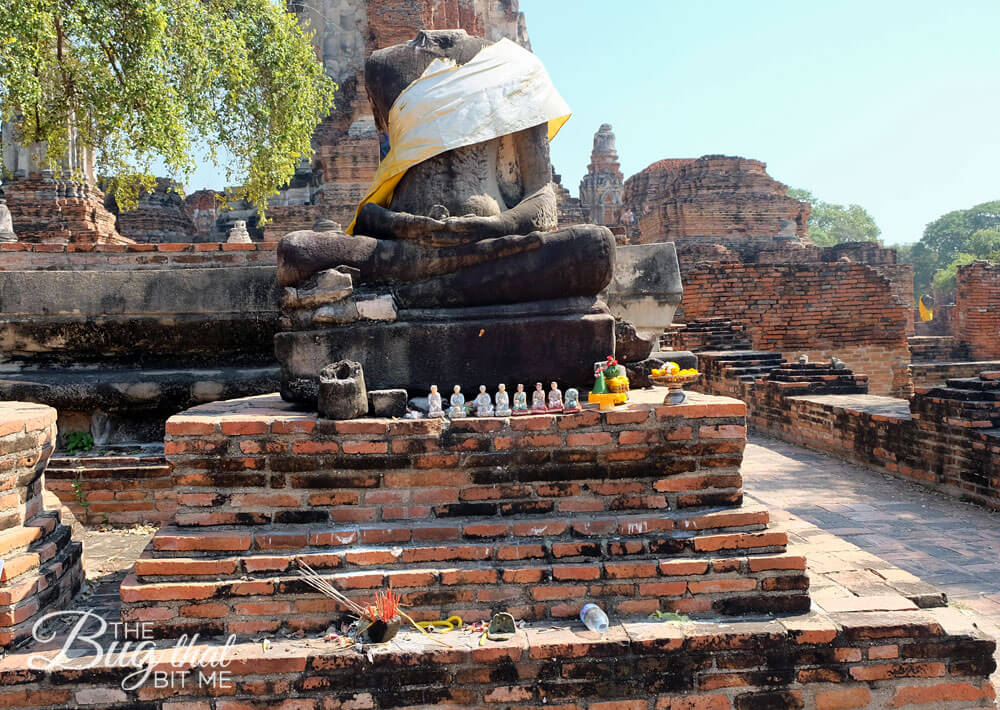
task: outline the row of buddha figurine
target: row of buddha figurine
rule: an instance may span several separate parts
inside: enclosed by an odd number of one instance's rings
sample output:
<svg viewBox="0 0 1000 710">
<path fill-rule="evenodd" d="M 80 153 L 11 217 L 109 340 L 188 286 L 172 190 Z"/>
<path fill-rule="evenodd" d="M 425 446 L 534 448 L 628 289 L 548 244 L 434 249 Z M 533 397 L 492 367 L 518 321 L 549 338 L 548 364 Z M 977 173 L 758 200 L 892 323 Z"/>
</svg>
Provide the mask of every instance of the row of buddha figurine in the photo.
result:
<svg viewBox="0 0 1000 710">
<path fill-rule="evenodd" d="M 513 396 L 513 406 L 505 384 L 499 384 L 495 399 L 491 399 L 485 385 L 480 385 L 478 394 L 470 405 L 467 405 L 460 386 L 455 385 L 449 402 L 450 406 L 447 410 L 443 409 L 442 395 L 438 391 L 437 385 L 431 385 L 428 401 L 429 409 L 427 417 L 436 418 L 447 416 L 452 419 L 470 416 L 469 406 L 477 417 L 523 415 L 539 413 L 555 413 L 576 412 L 581 410 L 578 390 L 572 387 L 566 391 L 565 401 L 556 381 L 552 382 L 547 396 L 540 381 L 535 385 L 530 408 L 527 403 L 527 395 L 523 384 L 518 384 Z"/>
</svg>

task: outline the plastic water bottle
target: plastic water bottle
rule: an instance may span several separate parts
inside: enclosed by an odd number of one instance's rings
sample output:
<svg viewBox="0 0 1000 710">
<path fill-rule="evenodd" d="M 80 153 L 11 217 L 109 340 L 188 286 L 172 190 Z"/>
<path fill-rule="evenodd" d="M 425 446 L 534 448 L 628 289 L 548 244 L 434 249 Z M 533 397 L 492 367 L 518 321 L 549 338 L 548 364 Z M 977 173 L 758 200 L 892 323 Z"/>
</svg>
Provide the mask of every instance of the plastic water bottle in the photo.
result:
<svg viewBox="0 0 1000 710">
<path fill-rule="evenodd" d="M 581 620 L 589 630 L 601 634 L 606 633 L 609 628 L 609 621 L 607 616 L 603 610 L 595 604 L 589 603 L 583 606 L 580 613 Z"/>
</svg>

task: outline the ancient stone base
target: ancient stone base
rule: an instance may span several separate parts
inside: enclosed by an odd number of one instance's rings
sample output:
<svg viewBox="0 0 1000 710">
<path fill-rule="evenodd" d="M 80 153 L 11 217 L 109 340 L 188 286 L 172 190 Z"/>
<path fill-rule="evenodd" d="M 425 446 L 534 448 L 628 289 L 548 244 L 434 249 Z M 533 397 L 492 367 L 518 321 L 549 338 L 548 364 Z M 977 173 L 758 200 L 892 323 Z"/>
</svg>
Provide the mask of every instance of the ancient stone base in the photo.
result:
<svg viewBox="0 0 1000 710">
<path fill-rule="evenodd" d="M 663 389 L 633 393 L 638 401 L 614 411 L 449 421 L 368 419 L 333 422 L 298 412 L 275 396 L 221 402 L 192 409 L 168 420 L 165 450 L 171 464 L 178 508 L 172 525 L 162 527 L 121 588 L 125 621 L 156 621 L 157 633 L 250 634 L 281 631 L 323 631 L 338 610 L 297 575 L 297 557 L 325 573 L 348 595 L 364 601 L 386 585 L 397 590 L 416 619 L 460 615 L 467 620 L 487 618 L 496 611 L 509 611 L 522 620 L 575 617 L 583 598 L 597 599 L 618 616 L 645 615 L 658 610 L 693 614 L 797 613 L 809 608 L 804 558 L 785 554 L 786 534 L 768 531 L 768 511 L 742 503 L 740 468 L 745 440 L 744 404 L 728 399 L 695 394 L 682 406 L 662 406 Z"/>
<path fill-rule="evenodd" d="M 54 447 L 56 432 L 56 410 L 46 406 L 16 402 L 0 402 L 0 563 L 0 648 L 5 649 L 30 636 L 33 624 L 46 613 L 64 608 L 80 588 L 83 578 L 80 543 L 71 541 L 69 528 L 61 524 L 58 511 L 42 511 L 42 494 L 45 468 Z"/>
<path fill-rule="evenodd" d="M 614 319 L 611 315 L 596 313 L 585 315 L 560 315 L 529 317 L 365 324 L 320 330 L 277 333 L 274 350 L 282 367 L 282 396 L 291 401 L 315 403 L 319 371 L 328 364 L 345 359 L 362 363 L 368 389 L 404 388 L 412 392 L 426 392 L 431 384 L 437 384 L 446 395 L 454 384 L 460 384 L 470 394 L 482 383 L 491 388 L 504 381 L 511 390 L 519 381 L 531 389 L 535 381 L 558 381 L 565 387 L 593 382 L 593 362 L 602 361 L 614 351 Z"/>
<path fill-rule="evenodd" d="M 479 643 L 479 633 L 449 633 L 435 642 L 407 631 L 385 646 L 337 651 L 321 639 L 272 639 L 268 646 L 256 641 L 237 644 L 226 651 L 225 666 L 195 665 L 201 658 L 217 658 L 224 642 L 199 642 L 182 655 L 162 641 L 142 659 L 156 672 L 126 691 L 121 682 L 137 670 L 88 655 L 75 659 L 82 669 L 28 670 L 29 653 L 52 658 L 56 650 L 30 649 L 0 660 L 0 706 L 45 708 L 88 707 L 161 710 L 359 710 L 436 707 L 601 710 L 907 709 L 911 710 L 995 708 L 994 689 L 988 678 L 996 665 L 992 657 L 995 644 L 955 609 L 895 612 L 814 613 L 786 618 L 685 623 L 630 622 L 613 624 L 607 635 L 597 636 L 579 624 L 531 625 L 509 641 Z M 108 637 L 100 645 L 106 650 L 114 638 Z"/>
</svg>

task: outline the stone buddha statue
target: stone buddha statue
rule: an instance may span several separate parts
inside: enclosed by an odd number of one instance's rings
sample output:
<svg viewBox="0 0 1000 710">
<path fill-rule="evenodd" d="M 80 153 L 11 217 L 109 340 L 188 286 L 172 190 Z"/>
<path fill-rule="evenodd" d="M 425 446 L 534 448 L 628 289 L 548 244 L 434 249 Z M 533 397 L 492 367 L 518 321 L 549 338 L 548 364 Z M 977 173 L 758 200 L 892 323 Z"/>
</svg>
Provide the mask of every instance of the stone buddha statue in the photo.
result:
<svg viewBox="0 0 1000 710">
<path fill-rule="evenodd" d="M 314 290 L 317 275 L 336 268 L 354 275 L 354 298 L 390 299 L 395 311 L 374 324 L 364 315 L 370 307 L 336 311 L 360 314 L 353 320 L 339 316 L 335 326 L 308 316 L 308 303 L 286 295 L 285 331 L 276 337 L 276 350 L 282 366 L 282 394 L 288 399 L 307 402 L 312 395 L 310 379 L 320 363 L 351 356 L 362 362 L 374 387 L 426 387 L 432 381 L 450 377 L 453 381 L 508 380 L 532 376 L 531 361 L 556 363 L 549 376 L 573 382 L 585 382 L 591 353 L 609 353 L 613 347 L 613 320 L 597 295 L 612 279 L 615 248 L 614 236 L 604 227 L 585 225 L 559 229 L 548 142 L 558 109 L 538 114 L 535 105 L 563 105 L 535 56 L 504 39 L 497 45 L 459 30 L 421 31 L 413 41 L 377 51 L 366 61 L 365 80 L 377 126 L 394 141 L 349 232 L 300 230 L 284 236 L 278 247 L 278 282 L 293 294 Z M 412 106 L 437 95 L 434 82 L 443 71 L 453 71 L 455 81 L 478 82 L 459 103 L 465 106 L 466 124 L 456 125 L 453 106 L 421 113 Z M 440 138 L 439 150 L 417 162 L 393 156 L 421 144 L 406 129 Z M 505 98 L 506 114 L 498 124 L 495 108 L 480 106 L 479 84 Z M 546 96 L 518 97 L 517 82 L 523 73 L 525 85 Z M 402 176 L 391 174 L 397 165 L 406 166 Z M 471 77 L 461 75 L 466 66 L 476 69 Z"/>
</svg>

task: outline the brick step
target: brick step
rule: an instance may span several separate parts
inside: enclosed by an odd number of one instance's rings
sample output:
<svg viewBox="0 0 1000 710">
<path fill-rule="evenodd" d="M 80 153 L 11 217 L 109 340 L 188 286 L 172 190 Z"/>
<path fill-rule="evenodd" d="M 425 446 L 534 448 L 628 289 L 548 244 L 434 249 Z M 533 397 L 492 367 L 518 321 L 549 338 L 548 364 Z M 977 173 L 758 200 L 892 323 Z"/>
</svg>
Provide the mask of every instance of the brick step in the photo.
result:
<svg viewBox="0 0 1000 710">
<path fill-rule="evenodd" d="M 45 511 L 31 518 L 25 525 L 6 530 L 0 532 L 0 558 L 6 558 L 9 554 L 27 550 L 31 545 L 40 541 L 46 536 L 53 532 L 60 523 L 59 514 L 55 511 Z"/>
<path fill-rule="evenodd" d="M 347 571 L 324 574 L 343 593 L 361 603 L 370 603 L 376 590 L 390 586 L 400 594 L 407 612 L 417 620 L 443 618 L 458 613 L 466 622 L 486 618 L 496 611 L 507 610 L 519 619 L 530 620 L 574 617 L 584 601 L 594 600 L 615 616 L 644 616 L 657 610 L 696 615 L 798 612 L 810 608 L 804 558 L 783 553 L 758 557 L 718 558 L 703 556 L 686 560 L 652 560 L 600 563 L 511 565 L 504 563 L 447 568 Z M 132 574 L 122 583 L 123 621 L 156 621 L 157 632 L 167 636 L 185 633 L 246 635 L 283 630 L 315 632 L 326 628 L 345 611 L 310 587 L 294 572 L 257 580 L 191 581 L 143 584 Z"/>
<path fill-rule="evenodd" d="M 296 559 L 301 558 L 317 569 L 363 570 L 378 567 L 387 567 L 401 562 L 409 569 L 440 567 L 441 562 L 451 565 L 477 565 L 493 561 L 505 565 L 550 563 L 557 564 L 580 561 L 632 561 L 648 559 L 670 559 L 682 562 L 709 554 L 720 557 L 784 553 L 787 539 L 785 533 L 756 531 L 747 533 L 730 533 L 694 538 L 647 541 L 595 540 L 504 547 L 496 550 L 487 545 L 423 546 L 397 547 L 356 546 L 345 549 L 333 549 L 323 546 L 285 550 L 273 549 L 269 553 L 249 554 L 239 550 L 226 550 L 213 556 L 169 554 L 148 547 L 136 561 L 134 571 L 140 582 L 226 576 L 243 578 L 285 572 L 294 568 Z M 240 547 L 245 543 L 232 537 L 220 537 L 213 540 L 219 547 Z"/>
<path fill-rule="evenodd" d="M 979 377 L 970 377 L 966 378 L 952 378 L 947 380 L 948 387 L 957 389 L 968 390 L 976 390 L 984 392 L 993 392 L 1000 391 L 1000 380 L 992 379 L 983 379 Z"/>
<path fill-rule="evenodd" d="M 724 376 L 752 376 L 754 377 L 768 374 L 774 371 L 772 367 L 764 365 L 760 365 L 753 363 L 745 365 L 741 364 L 734 366 L 727 366 L 722 368 L 722 372 Z"/>
<path fill-rule="evenodd" d="M 766 529 L 770 516 L 762 506 L 749 506 L 733 509 L 721 509 L 696 514 L 621 515 L 617 516 L 591 515 L 552 519 L 501 519 L 425 522 L 408 525 L 396 523 L 345 525 L 218 526 L 213 528 L 185 528 L 170 524 L 159 531 L 152 542 L 152 548 L 160 557 L 172 553 L 211 552 L 233 550 L 264 552 L 279 549 L 365 545 L 419 546 L 423 543 L 487 543 L 495 546 L 573 541 L 583 539 L 613 538 L 619 540 L 675 538 L 685 539 L 729 532 L 751 532 Z"/>
<path fill-rule="evenodd" d="M 82 542 L 70 541 L 57 548 L 29 571 L 17 576 L 12 580 L 4 580 L 0 585 L 0 628 L 18 624 L 40 608 L 45 606 L 45 594 L 59 579 L 82 558 Z"/>
<path fill-rule="evenodd" d="M 132 466 L 167 465 L 166 457 L 161 452 L 156 454 L 112 455 L 94 457 L 78 456 L 53 456 L 50 461 L 50 465 L 54 465 L 62 468 L 90 468 Z"/>
<path fill-rule="evenodd" d="M 290 568 L 295 558 L 303 557 L 314 566 L 351 569 L 402 567 L 408 569 L 441 564 L 490 563 L 513 564 L 521 561 L 559 563 L 572 561 L 607 560 L 687 559 L 708 554 L 723 557 L 780 553 L 786 550 L 787 536 L 782 532 L 753 531 L 748 532 L 722 533 L 697 537 L 657 537 L 633 540 L 595 539 L 558 542 L 548 541 L 520 544 L 478 544 L 383 546 L 357 546 L 340 549 L 322 545 L 281 549 L 274 548 L 265 553 L 249 554 L 250 537 L 223 533 L 196 543 L 205 547 L 216 546 L 215 553 L 187 553 L 154 549 L 155 541 L 136 562 L 136 575 L 143 579 L 187 578 L 225 574 L 243 576 L 268 574 Z M 322 538 L 317 538 L 316 542 L 328 542 Z"/>
<path fill-rule="evenodd" d="M 710 356 L 716 361 L 725 363 L 728 362 L 737 362 L 750 360 L 786 362 L 780 353 L 769 351 L 760 351 L 749 349 L 744 350 L 728 351 L 706 351 L 698 353 L 699 356 Z"/>
<path fill-rule="evenodd" d="M 54 558 L 60 551 L 70 544 L 71 534 L 71 529 L 67 526 L 59 524 L 52 532 L 33 542 L 23 552 L 17 552 L 5 557 L 3 570 L 0 574 L 0 590 L 6 583 L 18 581 L 21 577 L 35 573 L 50 560 Z"/>
<path fill-rule="evenodd" d="M 46 470 L 46 478 L 52 480 L 73 480 L 106 479 L 110 478 L 131 479 L 161 478 L 169 476 L 171 470 L 168 463 L 137 466 L 123 466 L 67 467 L 55 465 L 50 465 Z"/>
<path fill-rule="evenodd" d="M 69 541 L 56 556 L 50 559 L 30 577 L 10 585 L 0 585 L 0 605 L 4 610 L 0 615 L 0 646 L 8 647 L 13 644 L 32 638 L 34 626 L 40 616 L 49 611 L 67 608 L 82 586 L 84 579 L 82 564 L 83 544 L 77 541 Z"/>
</svg>

